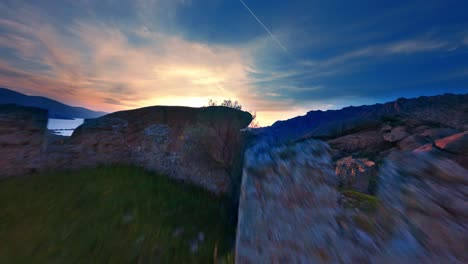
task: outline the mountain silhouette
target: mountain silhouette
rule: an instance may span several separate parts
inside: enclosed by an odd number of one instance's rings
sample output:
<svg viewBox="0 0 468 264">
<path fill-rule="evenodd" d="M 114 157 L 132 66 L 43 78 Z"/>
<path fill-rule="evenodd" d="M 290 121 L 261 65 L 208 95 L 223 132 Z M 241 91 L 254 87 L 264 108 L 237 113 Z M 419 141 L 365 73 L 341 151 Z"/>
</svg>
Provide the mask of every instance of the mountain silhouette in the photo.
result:
<svg viewBox="0 0 468 264">
<path fill-rule="evenodd" d="M 40 96 L 31 96 L 27 95 L 11 90 L 4 88 L 0 88 L 0 104 L 15 104 L 23 106 L 37 107 L 40 108 L 47 109 L 49 118 L 71 119 L 76 118 L 96 118 L 104 115 L 107 113 L 103 112 L 95 111 L 81 107 L 70 106 L 49 98 L 44 97 Z"/>
</svg>

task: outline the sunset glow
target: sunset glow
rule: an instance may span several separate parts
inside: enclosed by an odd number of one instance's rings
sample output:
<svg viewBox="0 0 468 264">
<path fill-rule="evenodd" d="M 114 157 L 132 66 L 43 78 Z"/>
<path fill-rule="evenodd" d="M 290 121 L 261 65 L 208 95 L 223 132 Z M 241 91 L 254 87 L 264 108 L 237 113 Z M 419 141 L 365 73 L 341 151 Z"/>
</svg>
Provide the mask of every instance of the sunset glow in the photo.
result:
<svg viewBox="0 0 468 264">
<path fill-rule="evenodd" d="M 268 125 L 279 119 L 286 119 L 313 109 L 326 109 L 386 101 L 402 96 L 429 95 L 445 92 L 467 92 L 468 79 L 466 58 L 468 53 L 466 18 L 458 11 L 464 8 L 446 5 L 436 14 L 438 3 L 432 3 L 433 8 L 408 4 L 398 0 L 386 9 L 360 9 L 358 5 L 347 7 L 359 13 L 355 16 L 337 13 L 338 4 L 320 5 L 314 1 L 301 3 L 238 1 L 138 0 L 115 3 L 111 1 L 44 1 L 1 1 L 0 6 L 0 85 L 27 94 L 45 96 L 70 104 L 109 112 L 152 105 L 171 105 L 204 106 L 211 99 L 221 101 L 225 99 L 239 100 L 245 110 L 256 112 L 261 125 Z M 412 21 L 412 27 L 403 28 L 393 23 L 395 15 L 402 21 Z M 442 12 L 450 7 L 450 17 L 458 26 L 454 26 Z M 413 10 L 426 8 L 428 12 L 419 12 L 415 16 Z M 369 25 L 380 25 L 379 31 L 369 29 Z M 443 68 L 436 65 L 449 65 Z"/>
</svg>

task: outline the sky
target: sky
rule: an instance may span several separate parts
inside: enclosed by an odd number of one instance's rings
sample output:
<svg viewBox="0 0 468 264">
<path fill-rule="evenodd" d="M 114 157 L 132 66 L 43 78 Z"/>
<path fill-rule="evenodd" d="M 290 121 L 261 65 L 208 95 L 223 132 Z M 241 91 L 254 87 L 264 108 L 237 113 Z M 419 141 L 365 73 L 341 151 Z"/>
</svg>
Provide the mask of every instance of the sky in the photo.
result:
<svg viewBox="0 0 468 264">
<path fill-rule="evenodd" d="M 413 97 L 446 93 L 468 93 L 468 1 L 458 0 L 391 1 L 361 0 L 352 1 L 318 0 L 297 1 L 229 0 L 40 0 L 1 0 L 0 5 L 0 86 L 31 95 L 45 96 L 70 104 L 109 112 L 155 105 L 206 106 L 209 99 L 220 101 L 225 99 L 238 100 L 246 111 L 256 112 L 260 125 L 264 126 L 315 110 L 339 109 L 346 106 L 379 103 L 393 100 L 400 97 Z"/>
</svg>

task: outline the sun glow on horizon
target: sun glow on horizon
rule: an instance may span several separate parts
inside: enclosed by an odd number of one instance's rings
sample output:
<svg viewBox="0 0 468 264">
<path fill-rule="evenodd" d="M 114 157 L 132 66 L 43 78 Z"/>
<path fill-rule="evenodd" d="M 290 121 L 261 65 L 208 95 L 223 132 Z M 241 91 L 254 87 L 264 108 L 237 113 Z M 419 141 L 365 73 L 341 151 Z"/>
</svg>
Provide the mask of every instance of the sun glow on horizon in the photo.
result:
<svg viewBox="0 0 468 264">
<path fill-rule="evenodd" d="M 209 99 L 204 97 L 195 97 L 175 96 L 168 96 L 164 97 L 160 97 L 147 100 L 142 102 L 143 105 L 150 106 L 158 105 L 163 106 L 181 106 L 196 107 L 200 107 L 207 106 Z"/>
</svg>

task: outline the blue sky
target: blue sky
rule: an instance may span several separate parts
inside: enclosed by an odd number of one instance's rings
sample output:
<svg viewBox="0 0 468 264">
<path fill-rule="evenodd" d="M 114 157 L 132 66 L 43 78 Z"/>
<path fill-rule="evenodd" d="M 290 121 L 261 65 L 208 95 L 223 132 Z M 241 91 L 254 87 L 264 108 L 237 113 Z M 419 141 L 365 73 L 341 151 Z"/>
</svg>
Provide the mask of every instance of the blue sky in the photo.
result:
<svg viewBox="0 0 468 264">
<path fill-rule="evenodd" d="M 211 98 L 221 101 L 225 98 L 239 100 L 246 110 L 256 111 L 262 125 L 267 125 L 279 119 L 285 119 L 317 109 L 335 109 L 350 105 L 358 105 L 389 101 L 401 97 L 468 92 L 468 1 L 288 1 L 220 0 L 112 0 L 92 1 L 88 0 L 38 1 L 5 0 L 0 3 L 0 86 L 30 94 L 47 96 L 72 104 L 100 110 L 111 111 L 154 105 L 179 105 L 202 106 Z"/>
</svg>

